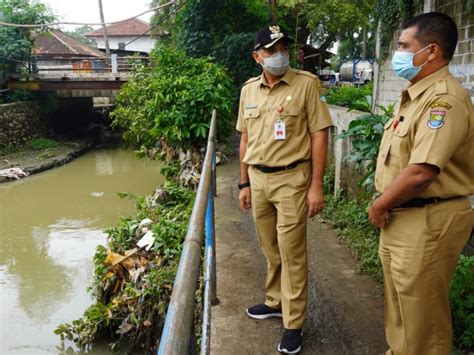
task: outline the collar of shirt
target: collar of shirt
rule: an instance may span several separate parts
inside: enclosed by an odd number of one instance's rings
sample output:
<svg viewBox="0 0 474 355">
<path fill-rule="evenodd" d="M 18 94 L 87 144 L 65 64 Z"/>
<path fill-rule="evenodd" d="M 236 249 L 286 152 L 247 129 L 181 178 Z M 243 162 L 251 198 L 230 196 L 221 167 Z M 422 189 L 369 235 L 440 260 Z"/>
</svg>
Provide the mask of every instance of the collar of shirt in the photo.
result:
<svg viewBox="0 0 474 355">
<path fill-rule="evenodd" d="M 449 74 L 449 70 L 448 66 L 444 66 L 421 80 L 405 89 L 402 93 L 408 92 L 409 97 L 412 101 L 437 81 L 443 78 Z"/>
<path fill-rule="evenodd" d="M 289 86 L 290 86 L 292 81 L 296 74 L 292 68 L 288 68 L 288 69 L 284 75 L 283 75 L 278 83 L 283 82 Z M 264 86 L 269 87 L 269 84 L 268 84 L 264 74 L 263 72 L 262 75 L 260 77 L 260 86 Z"/>
</svg>

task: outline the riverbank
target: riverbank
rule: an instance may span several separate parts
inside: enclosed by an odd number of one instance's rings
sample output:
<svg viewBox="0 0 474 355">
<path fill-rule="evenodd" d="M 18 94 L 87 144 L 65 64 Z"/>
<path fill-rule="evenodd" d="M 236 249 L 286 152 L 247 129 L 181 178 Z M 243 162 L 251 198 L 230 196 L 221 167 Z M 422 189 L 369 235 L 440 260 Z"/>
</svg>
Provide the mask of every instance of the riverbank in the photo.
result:
<svg viewBox="0 0 474 355">
<path fill-rule="evenodd" d="M 57 141 L 57 146 L 44 149 L 36 149 L 26 146 L 13 151 L 0 152 L 0 170 L 18 167 L 29 175 L 37 173 L 63 165 L 71 161 L 94 147 L 94 142 L 90 139 L 75 139 L 77 140 Z M 0 184 L 15 179 L 3 176 L 0 176 Z"/>
</svg>

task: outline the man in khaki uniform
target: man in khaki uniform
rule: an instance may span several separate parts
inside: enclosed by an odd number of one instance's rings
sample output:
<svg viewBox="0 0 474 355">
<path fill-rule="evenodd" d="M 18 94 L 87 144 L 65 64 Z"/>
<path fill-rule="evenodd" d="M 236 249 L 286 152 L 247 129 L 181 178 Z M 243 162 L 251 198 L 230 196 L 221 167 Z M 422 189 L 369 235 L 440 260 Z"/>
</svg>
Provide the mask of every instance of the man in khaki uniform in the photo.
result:
<svg viewBox="0 0 474 355">
<path fill-rule="evenodd" d="M 427 13 L 413 18 L 404 24 L 392 62 L 395 73 L 411 82 L 407 89 L 402 91 L 401 98 L 395 117 L 386 124 L 377 162 L 376 177 L 376 189 L 382 194 L 373 203 L 369 210 L 369 219 L 374 226 L 381 228 L 381 237 L 379 250 L 384 272 L 385 304 L 385 324 L 386 336 L 390 349 L 386 354 L 432 355 L 451 354 L 452 339 L 451 318 L 448 295 L 451 281 L 456 267 L 459 255 L 467 242 L 472 229 L 471 207 L 467 196 L 474 193 L 474 113 L 470 95 L 449 72 L 448 67 L 457 43 L 457 26 L 449 16 L 439 13 Z"/>
<path fill-rule="evenodd" d="M 262 319 L 273 317 L 283 317 L 284 333 L 277 350 L 286 353 L 298 353 L 301 349 L 301 337 L 307 309 L 307 265 L 306 232 L 307 218 L 315 215 L 321 211 L 324 203 L 322 185 L 327 148 L 328 128 L 332 124 L 327 105 L 319 99 L 318 79 L 311 73 L 289 68 L 288 37 L 281 32 L 279 26 L 270 26 L 261 30 L 256 36 L 253 55 L 256 62 L 262 65 L 263 74 L 249 80 L 242 87 L 237 130 L 241 132 L 240 146 L 241 174 L 239 199 L 242 210 L 251 208 L 260 244 L 267 261 L 266 295 L 264 303 L 247 309 L 247 313 L 251 318 Z"/>
</svg>

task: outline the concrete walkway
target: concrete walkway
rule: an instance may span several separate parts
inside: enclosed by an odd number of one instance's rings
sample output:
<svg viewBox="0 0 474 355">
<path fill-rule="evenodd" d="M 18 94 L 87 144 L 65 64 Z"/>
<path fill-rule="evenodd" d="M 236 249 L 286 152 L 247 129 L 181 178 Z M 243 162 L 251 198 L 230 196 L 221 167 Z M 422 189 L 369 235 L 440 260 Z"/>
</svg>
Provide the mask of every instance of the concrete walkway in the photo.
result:
<svg viewBox="0 0 474 355">
<path fill-rule="evenodd" d="M 217 291 L 220 304 L 213 307 L 212 320 L 211 355 L 266 354 L 278 354 L 276 349 L 283 330 L 281 319 L 254 320 L 247 317 L 245 308 L 264 301 L 265 261 L 258 244 L 250 212 L 243 214 L 238 207 L 238 188 L 239 168 L 237 159 L 233 159 L 228 163 L 218 168 L 218 196 L 216 200 L 217 274 Z M 308 319 L 306 324 L 302 354 L 379 354 L 387 349 L 384 338 L 383 323 L 383 303 L 381 286 L 368 277 L 357 273 L 355 261 L 348 250 L 341 245 L 333 230 L 327 225 L 314 219 L 309 222 L 308 237 L 309 265 L 309 306 Z"/>
</svg>

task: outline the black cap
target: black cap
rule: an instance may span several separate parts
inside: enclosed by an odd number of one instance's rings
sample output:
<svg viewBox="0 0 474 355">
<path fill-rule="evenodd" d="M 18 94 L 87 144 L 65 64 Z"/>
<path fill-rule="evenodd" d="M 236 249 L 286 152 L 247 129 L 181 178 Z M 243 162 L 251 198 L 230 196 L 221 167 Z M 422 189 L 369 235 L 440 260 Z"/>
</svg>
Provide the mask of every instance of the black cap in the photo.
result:
<svg viewBox="0 0 474 355">
<path fill-rule="evenodd" d="M 254 50 L 256 51 L 262 48 L 269 48 L 273 45 L 279 40 L 283 39 L 287 42 L 293 41 L 289 36 L 283 33 L 278 25 L 270 25 L 260 30 L 257 34 L 255 38 L 254 45 Z"/>
</svg>

